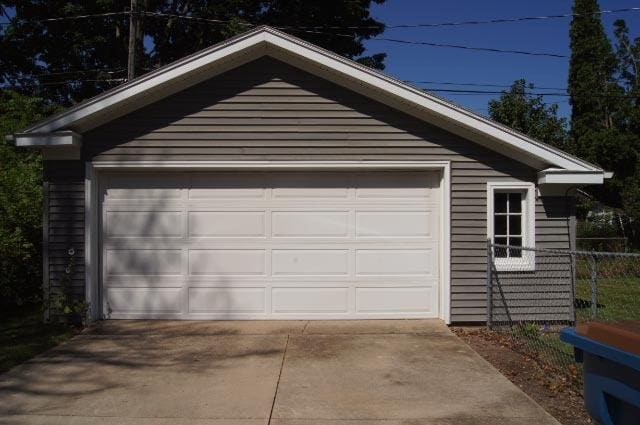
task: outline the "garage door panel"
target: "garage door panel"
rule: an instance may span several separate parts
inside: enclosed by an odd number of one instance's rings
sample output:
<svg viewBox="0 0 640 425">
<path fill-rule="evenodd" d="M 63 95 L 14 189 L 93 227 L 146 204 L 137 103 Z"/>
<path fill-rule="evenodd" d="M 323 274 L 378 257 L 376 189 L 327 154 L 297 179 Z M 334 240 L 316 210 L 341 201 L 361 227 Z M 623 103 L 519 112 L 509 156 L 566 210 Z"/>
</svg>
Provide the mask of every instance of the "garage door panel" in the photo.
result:
<svg viewBox="0 0 640 425">
<path fill-rule="evenodd" d="M 266 313 L 266 289 L 263 287 L 240 287 L 236 288 L 220 287 L 193 287 L 188 289 L 189 313 L 227 313 L 231 314 L 254 313 Z"/>
<path fill-rule="evenodd" d="M 182 272 L 182 254 L 181 250 L 173 249 L 110 249 L 106 251 L 106 276 L 121 275 L 180 275 Z"/>
<path fill-rule="evenodd" d="M 415 286 L 403 287 L 392 286 L 390 287 L 360 287 L 356 289 L 356 310 L 360 313 L 379 313 L 383 314 L 412 313 L 433 313 L 437 304 L 434 287 L 413 287 Z"/>
<path fill-rule="evenodd" d="M 213 200 L 236 199 L 264 199 L 266 195 L 265 179 L 263 173 L 200 173 L 191 175 L 188 180 L 188 198 L 194 200 Z"/>
<path fill-rule="evenodd" d="M 259 275 L 265 275 L 266 271 L 266 254 L 265 250 L 246 249 L 201 249 L 201 250 L 189 250 L 189 274 L 193 275 L 228 276 Z"/>
<path fill-rule="evenodd" d="M 326 249 L 322 250 L 312 249 L 293 249 L 289 250 L 272 250 L 272 273 L 274 276 L 283 275 L 314 275 L 318 276 L 327 275 L 340 275 L 347 276 L 349 272 L 349 251 L 342 249 Z"/>
<path fill-rule="evenodd" d="M 427 238 L 433 237 L 433 227 L 434 223 L 432 210 L 406 211 L 368 211 L 358 210 L 356 213 L 356 234 L 358 237 L 371 238 L 379 237 L 390 238 L 416 238 L 420 237 Z"/>
<path fill-rule="evenodd" d="M 243 319 L 367 318 L 438 317 L 439 173 L 410 171 L 360 172 L 289 172 L 256 172 L 133 173 L 108 176 L 100 182 L 103 189 L 102 235 L 104 311 L 113 318 Z"/>
<path fill-rule="evenodd" d="M 116 275 L 108 276 L 108 283 L 104 287 L 108 289 L 111 288 L 181 288 L 185 282 L 184 276 L 180 275 L 152 275 L 146 276 Z"/>
<path fill-rule="evenodd" d="M 394 199 L 403 198 L 427 200 L 435 200 L 437 184 L 434 180 L 434 173 L 428 172 L 380 172 L 376 173 L 362 173 L 357 176 L 356 191 L 356 198 L 361 199 Z"/>
<path fill-rule="evenodd" d="M 182 189 L 184 179 L 179 176 L 169 172 L 168 175 L 157 175 L 153 174 L 149 175 L 142 174 L 133 176 L 130 174 L 118 174 L 106 177 L 106 188 L 104 192 L 104 196 L 106 200 L 174 200 L 183 198 Z"/>
<path fill-rule="evenodd" d="M 322 174 L 322 178 L 318 178 L 318 172 L 293 172 L 291 173 L 275 173 L 271 175 L 270 182 L 272 189 L 272 196 L 274 200 L 285 199 L 333 198 L 344 199 L 349 198 L 349 189 L 352 185 L 352 173 L 331 173 L 327 172 Z"/>
<path fill-rule="evenodd" d="M 241 238 L 252 237 L 266 237 L 266 211 L 191 211 L 188 215 L 188 237 L 227 238 L 237 237 Z"/>
<path fill-rule="evenodd" d="M 182 228 L 182 211 L 160 211 L 156 210 L 144 211 L 130 211 L 126 210 L 116 211 L 106 211 L 105 218 L 105 230 L 106 236 L 116 238 L 155 237 L 169 237 L 171 238 L 182 237 L 183 233 Z"/>
<path fill-rule="evenodd" d="M 108 288 L 107 293 L 109 301 L 109 308 L 112 314 L 145 314 L 152 313 L 180 314 L 182 309 L 181 304 L 181 288 Z"/>
<path fill-rule="evenodd" d="M 346 287 L 306 287 L 302 288 L 290 287 L 274 287 L 272 290 L 272 312 L 288 314 L 295 313 L 340 313 L 344 314 L 348 313 L 349 307 L 349 289 Z"/>
<path fill-rule="evenodd" d="M 429 276 L 433 275 L 436 265 L 434 249 L 360 249 L 356 251 L 356 271 L 357 275 L 395 275 L 399 276 L 414 275 L 420 275 Z"/>
<path fill-rule="evenodd" d="M 347 237 L 349 229 L 349 210 L 343 211 L 272 211 L 271 215 L 272 221 L 272 237 L 292 237 L 296 238 L 305 237 Z"/>
</svg>

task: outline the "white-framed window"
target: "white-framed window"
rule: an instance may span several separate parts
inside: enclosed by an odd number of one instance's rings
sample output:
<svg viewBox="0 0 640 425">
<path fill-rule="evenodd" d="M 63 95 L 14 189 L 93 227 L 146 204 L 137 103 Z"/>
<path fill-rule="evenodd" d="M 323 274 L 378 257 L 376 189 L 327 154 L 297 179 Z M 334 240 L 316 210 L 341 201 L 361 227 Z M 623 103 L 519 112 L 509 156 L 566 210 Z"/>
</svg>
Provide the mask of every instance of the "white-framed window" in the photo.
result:
<svg viewBox="0 0 640 425">
<path fill-rule="evenodd" d="M 535 248 L 535 187 L 534 183 L 506 182 L 487 182 L 487 213 L 487 234 L 493 243 L 499 245 L 508 245 L 514 247 L 510 249 L 494 248 L 494 263 L 498 271 L 533 271 L 535 267 L 535 255 L 534 251 L 522 249 L 516 247 Z"/>
</svg>

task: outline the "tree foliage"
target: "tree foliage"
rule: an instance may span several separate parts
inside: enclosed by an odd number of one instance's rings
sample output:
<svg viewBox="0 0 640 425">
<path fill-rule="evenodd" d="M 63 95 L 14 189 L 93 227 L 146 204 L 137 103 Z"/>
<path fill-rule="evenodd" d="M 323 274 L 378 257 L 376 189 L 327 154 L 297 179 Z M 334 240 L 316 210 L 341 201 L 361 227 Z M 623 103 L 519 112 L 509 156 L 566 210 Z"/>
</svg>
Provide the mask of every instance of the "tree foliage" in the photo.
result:
<svg viewBox="0 0 640 425">
<path fill-rule="evenodd" d="M 117 85 L 126 74 L 127 48 L 129 27 L 127 14 L 48 22 L 42 21 L 46 18 L 123 12 L 129 8 L 130 0 L 95 0 L 89 1 L 67 0 L 7 0 L 0 3 L 2 10 L 15 9 L 15 16 L 10 17 L 11 25 L 6 27 L 0 38 L 0 83 L 10 84 L 22 93 L 35 94 L 60 104 L 69 104 L 85 99 Z M 363 41 L 381 33 L 385 26 L 371 17 L 369 10 L 372 2 L 381 3 L 387 0 L 227 0 L 223 1 L 161 0 L 138 0 L 140 27 L 137 46 L 137 75 L 180 58 L 262 24 L 278 27 L 299 37 L 372 67 L 383 69 L 385 56 L 382 52 L 365 57 Z M 171 15 L 189 16 L 194 19 L 181 19 Z M 142 12 L 149 12 L 163 15 L 149 16 Z M 302 29 L 296 27 L 319 27 Z"/>
<path fill-rule="evenodd" d="M 606 181 L 603 186 L 588 188 L 597 200 L 612 208 L 621 209 L 628 218 L 629 227 L 636 244 L 640 243 L 640 209 L 637 204 L 640 199 L 640 95 L 638 76 L 640 61 L 640 38 L 630 40 L 628 27 L 622 19 L 614 23 L 615 47 L 608 39 L 598 13 L 600 9 L 597 0 L 575 0 L 573 11 L 575 15 L 571 23 L 570 34 L 572 51 L 569 76 L 569 92 L 572 109 L 571 126 L 571 147 L 575 154 L 614 173 L 614 178 Z"/>
<path fill-rule="evenodd" d="M 601 22 L 599 14 L 600 10 L 597 0 L 575 0 L 573 8 L 574 15 L 570 28 L 570 44 L 571 52 L 568 87 L 572 109 L 571 124 L 571 133 L 574 140 L 576 153 L 589 160 L 594 158 L 589 149 L 591 143 L 583 143 L 582 137 L 591 132 L 611 129 L 613 125 L 613 117 L 616 107 L 615 97 L 622 94 L 619 87 L 612 81 L 616 68 L 616 58 Z"/>
<path fill-rule="evenodd" d="M 42 199 L 42 165 L 39 153 L 19 149 L 5 141 L 3 136 L 0 147 L 0 307 L 5 308 L 37 300 L 41 292 L 41 269 L 42 211 L 41 207 Z M 55 109 L 40 98 L 29 98 L 12 91 L 0 91 L 0 135 L 9 134 L 47 116 Z"/>
<path fill-rule="evenodd" d="M 542 96 L 530 94 L 527 90 L 533 90 L 534 86 L 526 83 L 525 79 L 515 80 L 508 91 L 504 92 L 498 100 L 490 100 L 489 105 L 489 115 L 494 120 L 544 142 L 560 148 L 565 148 L 567 138 L 566 119 L 558 117 L 558 108 L 557 104 L 547 105 L 544 101 Z"/>
</svg>

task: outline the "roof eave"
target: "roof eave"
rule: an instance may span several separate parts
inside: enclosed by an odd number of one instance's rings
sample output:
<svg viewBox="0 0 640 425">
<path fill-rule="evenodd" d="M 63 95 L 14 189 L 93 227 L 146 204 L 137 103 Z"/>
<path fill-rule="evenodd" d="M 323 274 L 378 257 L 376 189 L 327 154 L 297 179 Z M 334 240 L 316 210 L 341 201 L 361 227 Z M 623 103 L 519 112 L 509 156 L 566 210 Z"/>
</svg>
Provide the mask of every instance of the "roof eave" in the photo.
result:
<svg viewBox="0 0 640 425">
<path fill-rule="evenodd" d="M 66 131 L 61 131 L 45 133 L 17 133 L 12 136 L 16 146 L 23 147 L 80 147 L 82 142 L 82 135 L 70 130 L 64 130 Z"/>
<path fill-rule="evenodd" d="M 538 184 L 543 185 L 553 184 L 574 185 L 578 186 L 587 185 L 598 185 L 603 184 L 605 179 L 613 174 L 600 170 L 591 171 L 579 170 L 548 169 L 538 172 Z"/>
</svg>

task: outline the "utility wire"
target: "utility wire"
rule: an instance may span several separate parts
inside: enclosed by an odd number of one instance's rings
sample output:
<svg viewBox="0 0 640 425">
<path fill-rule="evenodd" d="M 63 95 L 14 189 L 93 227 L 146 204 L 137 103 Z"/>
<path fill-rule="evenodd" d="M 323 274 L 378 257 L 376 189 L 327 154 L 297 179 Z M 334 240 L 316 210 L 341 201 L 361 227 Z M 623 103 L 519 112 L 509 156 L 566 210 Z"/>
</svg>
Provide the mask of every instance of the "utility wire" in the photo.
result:
<svg viewBox="0 0 640 425">
<path fill-rule="evenodd" d="M 632 7 L 628 8 L 624 8 L 598 11 L 592 14 L 576 14 L 572 13 L 552 15 L 508 18 L 503 18 L 483 20 L 476 20 L 460 21 L 436 23 L 400 24 L 396 25 L 386 25 L 385 28 L 421 28 L 436 27 L 451 26 L 474 25 L 501 23 L 533 21 L 538 21 L 554 19 L 572 18 L 575 17 L 599 15 L 640 11 L 640 7 Z"/>
<path fill-rule="evenodd" d="M 506 53 L 524 55 L 558 58 L 566 58 L 569 56 L 561 54 L 544 52 L 537 52 L 517 50 L 503 49 L 470 46 L 451 44 L 427 42 L 421 41 L 414 41 L 397 39 L 387 38 L 372 38 L 367 41 L 384 41 L 402 44 L 417 45 L 445 48 L 451 48 L 486 52 L 497 53 Z"/>
<path fill-rule="evenodd" d="M 407 83 L 418 84 L 450 85 L 459 86 L 485 87 L 506 88 L 510 88 L 514 84 L 500 84 L 490 83 L 452 82 L 435 81 L 405 80 L 401 80 Z M 535 86 L 534 84 L 533 90 L 560 90 L 565 91 L 568 89 L 565 87 L 549 87 Z"/>
<path fill-rule="evenodd" d="M 566 14 L 521 17 L 505 18 L 499 18 L 483 20 L 473 20 L 430 23 L 403 24 L 385 25 L 355 26 L 278 26 L 276 28 L 287 29 L 312 29 L 316 30 L 327 29 L 347 29 L 351 30 L 368 29 L 422 28 L 471 25 L 534 21 L 541 21 L 545 20 L 569 18 L 582 16 L 583 14 L 566 13 Z M 129 11 L 112 12 L 61 17 L 41 19 L 32 22 L 53 22 L 78 19 L 86 19 L 98 17 L 105 17 L 123 15 L 130 15 Z M 146 12 L 142 11 L 136 13 L 151 16 L 186 19 L 198 21 L 223 24 L 233 22 L 229 20 L 204 18 L 186 15 L 169 14 L 158 12 Z M 603 10 L 584 16 L 602 15 L 609 14 L 635 12 L 640 11 L 640 7 L 631 7 L 607 10 Z M 255 26 L 254 24 L 239 22 L 234 22 L 236 24 L 249 27 Z M 10 22 L 5 22 L 0 25 L 10 25 Z"/>
<path fill-rule="evenodd" d="M 368 41 L 381 41 L 405 44 L 419 45 L 433 47 L 462 49 L 467 50 L 488 52 L 495 53 L 503 53 L 535 56 L 559 58 L 567 58 L 568 56 L 554 53 L 538 52 L 533 52 L 518 50 L 479 47 L 450 44 L 419 41 L 415 41 L 387 38 L 376 37 L 368 39 Z M 171 18 L 192 20 L 207 23 L 217 23 L 230 22 L 214 19 L 187 17 L 183 15 L 161 14 L 153 12 L 141 12 L 146 16 L 155 16 L 165 18 Z M 333 36 L 337 36 L 353 38 L 353 35 L 302 29 L 299 29 L 303 27 L 284 27 L 276 26 L 275 28 L 315 34 L 323 34 Z"/>
<path fill-rule="evenodd" d="M 34 87 L 41 86 L 50 86 L 86 82 L 104 83 L 127 82 L 127 78 L 112 78 L 110 79 L 73 79 L 50 82 L 43 82 L 36 84 L 16 84 L 3 86 L 4 88 L 9 87 L 15 88 L 19 87 L 30 86 Z M 477 96 L 498 95 L 507 94 L 507 91 L 478 90 L 462 89 L 449 89 L 425 88 L 423 91 L 435 93 L 449 93 L 453 95 L 473 95 Z M 640 97 L 635 95 L 614 95 L 598 93 L 592 93 L 590 96 L 600 98 L 625 99 L 635 99 Z M 523 95 L 529 96 L 558 97 L 570 97 L 569 93 L 556 93 L 550 92 L 546 93 L 524 92 Z M 558 100 L 555 102 L 565 102 L 565 100 Z"/>
<path fill-rule="evenodd" d="M 14 84 L 0 85 L 0 88 L 8 88 L 33 87 L 46 86 L 65 85 L 75 83 L 91 82 L 100 83 L 120 83 L 128 81 L 126 78 L 113 78 L 111 79 L 79 79 L 63 80 L 51 82 L 40 82 L 36 84 L 27 83 L 23 84 Z"/>
<path fill-rule="evenodd" d="M 59 75 L 78 74 L 91 73 L 93 72 L 98 73 L 102 72 L 110 74 L 121 72 L 127 70 L 124 68 L 117 68 L 115 69 L 91 69 L 85 70 L 65 71 L 47 72 L 43 73 L 33 74 L 35 76 L 46 76 Z"/>
<path fill-rule="evenodd" d="M 422 41 L 416 41 L 383 37 L 373 37 L 367 41 L 378 41 L 409 45 L 416 45 L 440 48 L 449 48 L 493 53 L 512 54 L 556 58 L 567 58 L 567 55 L 557 53 L 528 51 L 512 49 L 504 49 L 432 42 Z M 256 26 L 253 24 L 235 21 L 197 17 L 192 16 L 142 11 L 132 12 L 112 12 L 108 13 L 51 18 L 42 20 L 39 22 L 52 22 L 64 20 L 83 19 L 98 17 L 104 17 L 120 15 L 138 15 L 170 19 L 178 19 L 211 24 L 221 24 L 232 23 L 250 28 Z M 515 22 L 574 17 L 580 14 L 566 14 L 530 17 L 506 18 L 487 20 L 450 22 L 431 24 L 411 24 L 389 25 L 384 28 L 401 28 L 447 26 L 490 23 Z M 382 29 L 381 26 L 372 27 L 342 26 L 316 26 L 312 27 L 306 26 L 274 26 L 276 28 L 290 31 L 353 38 L 356 34 L 347 34 L 318 31 L 318 29 L 374 29 Z M 610 13 L 616 13 L 640 11 L 640 7 L 634 7 L 621 9 L 605 10 L 595 13 L 599 15 Z"/>
<path fill-rule="evenodd" d="M 52 18 L 48 18 L 35 20 L 31 20 L 28 22 L 37 23 L 44 23 L 64 21 L 73 20 L 77 20 L 94 18 L 101 17 L 107 17 L 124 15 L 128 15 L 129 12 L 124 11 L 122 12 L 111 12 L 96 14 L 77 15 L 69 16 L 65 16 Z M 2 22 L 0 25 L 10 25 L 14 22 Z M 17 20 L 20 21 L 20 19 Z"/>
<path fill-rule="evenodd" d="M 460 90 L 452 89 L 438 89 L 426 88 L 423 90 L 430 92 L 438 92 L 451 93 L 465 95 L 485 95 L 508 94 L 510 93 L 506 91 L 473 90 L 461 89 Z M 590 97 L 618 99 L 633 99 L 640 98 L 640 95 L 615 95 L 599 93 L 590 93 Z M 570 97 L 571 95 L 567 93 L 556 93 L 550 92 L 546 93 L 524 92 L 523 95 L 528 96 L 540 96 L 563 97 Z"/>
</svg>

